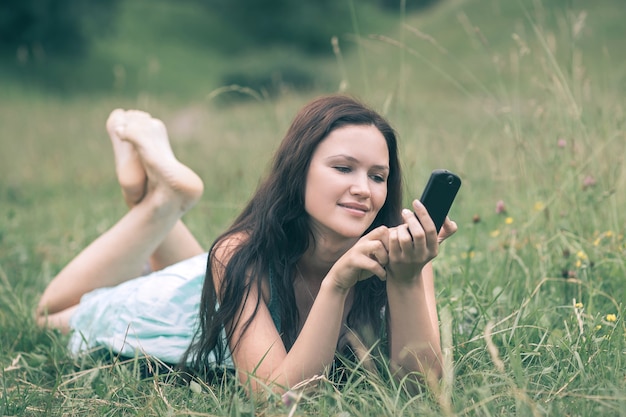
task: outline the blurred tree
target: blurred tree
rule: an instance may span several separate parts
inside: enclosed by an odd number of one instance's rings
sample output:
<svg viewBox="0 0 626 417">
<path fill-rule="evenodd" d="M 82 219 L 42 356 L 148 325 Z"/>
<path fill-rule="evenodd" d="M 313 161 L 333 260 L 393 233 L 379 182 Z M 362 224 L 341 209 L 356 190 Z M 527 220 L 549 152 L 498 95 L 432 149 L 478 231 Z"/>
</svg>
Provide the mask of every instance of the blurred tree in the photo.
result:
<svg viewBox="0 0 626 417">
<path fill-rule="evenodd" d="M 330 51 L 330 40 L 332 36 L 352 31 L 352 20 L 349 0 L 323 0 L 309 1 L 277 0 L 192 0 L 203 4 L 231 25 L 237 31 L 246 35 L 248 41 L 254 44 L 285 44 L 295 46 L 310 53 Z M 360 0 L 369 3 L 375 0 Z"/>
<path fill-rule="evenodd" d="M 341 36 L 347 33 L 354 33 L 354 13 L 365 8 L 375 12 L 398 12 L 404 6 L 408 12 L 429 6 L 439 0 L 327 0 L 305 1 L 281 0 L 189 0 L 203 5 L 216 15 L 239 35 L 246 39 L 243 46 L 277 44 L 293 46 L 306 53 L 330 52 L 330 39 L 334 36 Z M 361 29 L 365 29 L 375 21 L 365 21 L 361 15 L 356 17 Z M 236 46 L 234 40 L 231 46 Z"/>
<path fill-rule="evenodd" d="M 405 7 L 407 11 L 412 11 L 425 8 L 430 6 L 434 4 L 440 0 L 378 0 L 378 2 L 383 9 L 391 11 L 399 11 L 403 6 L 403 1 Z"/>
<path fill-rule="evenodd" d="M 101 34 L 110 27 L 116 10 L 116 6 L 119 0 L 0 0 L 0 49 L 6 52 L 17 54 L 18 60 L 27 60 L 31 57 L 42 59 L 46 56 L 79 56 L 85 52 L 91 38 L 96 35 Z"/>
</svg>

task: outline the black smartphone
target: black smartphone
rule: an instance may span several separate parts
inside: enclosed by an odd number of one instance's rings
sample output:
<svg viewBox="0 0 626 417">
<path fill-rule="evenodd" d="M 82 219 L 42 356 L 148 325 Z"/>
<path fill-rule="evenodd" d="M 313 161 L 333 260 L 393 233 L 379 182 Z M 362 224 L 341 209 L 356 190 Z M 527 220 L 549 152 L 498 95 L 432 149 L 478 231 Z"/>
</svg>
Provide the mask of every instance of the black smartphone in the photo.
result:
<svg viewBox="0 0 626 417">
<path fill-rule="evenodd" d="M 438 234 L 448 214 L 454 200 L 461 185 L 461 180 L 459 176 L 445 169 L 437 169 L 432 172 L 420 199 L 426 208 L 436 227 Z"/>
</svg>

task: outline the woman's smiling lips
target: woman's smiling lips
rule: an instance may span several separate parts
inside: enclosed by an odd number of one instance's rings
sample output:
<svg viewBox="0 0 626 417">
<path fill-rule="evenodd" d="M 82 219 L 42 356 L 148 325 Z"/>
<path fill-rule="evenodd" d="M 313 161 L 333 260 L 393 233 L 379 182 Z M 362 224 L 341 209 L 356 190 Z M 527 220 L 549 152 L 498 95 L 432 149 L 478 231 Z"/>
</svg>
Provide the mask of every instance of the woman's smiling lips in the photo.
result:
<svg viewBox="0 0 626 417">
<path fill-rule="evenodd" d="M 345 209 L 351 213 L 352 214 L 360 216 L 364 216 L 369 210 L 369 207 L 366 205 L 358 203 L 352 203 L 348 202 L 346 203 L 338 203 L 339 206 Z"/>
</svg>

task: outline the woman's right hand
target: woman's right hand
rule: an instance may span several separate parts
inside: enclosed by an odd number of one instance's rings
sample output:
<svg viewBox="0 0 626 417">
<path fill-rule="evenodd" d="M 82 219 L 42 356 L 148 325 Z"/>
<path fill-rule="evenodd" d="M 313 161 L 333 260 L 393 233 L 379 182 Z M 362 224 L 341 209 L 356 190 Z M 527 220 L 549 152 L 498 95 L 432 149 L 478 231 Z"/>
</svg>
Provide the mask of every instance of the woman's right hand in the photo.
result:
<svg viewBox="0 0 626 417">
<path fill-rule="evenodd" d="M 346 292 L 351 288 L 359 281 L 363 280 L 375 275 L 382 280 L 386 280 L 386 272 L 385 267 L 389 261 L 388 250 L 385 243 L 388 241 L 389 229 L 385 226 L 380 226 L 358 240 L 356 244 L 349 249 L 332 267 L 327 277 L 333 280 L 337 288 Z"/>
</svg>

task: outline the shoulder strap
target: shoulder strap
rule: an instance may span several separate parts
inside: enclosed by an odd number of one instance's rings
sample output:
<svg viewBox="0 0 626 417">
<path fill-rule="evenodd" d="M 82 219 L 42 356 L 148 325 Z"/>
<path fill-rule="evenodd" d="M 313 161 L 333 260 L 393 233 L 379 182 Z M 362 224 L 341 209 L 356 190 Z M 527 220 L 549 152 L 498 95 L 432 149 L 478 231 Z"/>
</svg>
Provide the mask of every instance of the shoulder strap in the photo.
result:
<svg viewBox="0 0 626 417">
<path fill-rule="evenodd" d="M 276 298 L 276 280 L 274 275 L 274 271 L 270 267 L 269 273 L 270 295 L 270 301 L 268 307 L 273 321 L 280 334 L 281 330 L 281 318 L 279 306 L 279 301 L 277 296 Z"/>
</svg>

